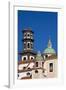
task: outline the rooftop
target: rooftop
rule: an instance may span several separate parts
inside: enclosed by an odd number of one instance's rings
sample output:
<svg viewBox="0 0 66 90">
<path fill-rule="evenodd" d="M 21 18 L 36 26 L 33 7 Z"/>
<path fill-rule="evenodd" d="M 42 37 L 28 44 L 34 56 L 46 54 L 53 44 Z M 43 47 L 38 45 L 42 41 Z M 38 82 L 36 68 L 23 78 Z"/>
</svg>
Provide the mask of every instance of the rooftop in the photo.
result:
<svg viewBox="0 0 66 90">
<path fill-rule="evenodd" d="M 34 33 L 31 28 L 26 28 L 25 30 L 24 28 L 22 32 L 24 33 L 25 32 L 29 32 Z"/>
</svg>

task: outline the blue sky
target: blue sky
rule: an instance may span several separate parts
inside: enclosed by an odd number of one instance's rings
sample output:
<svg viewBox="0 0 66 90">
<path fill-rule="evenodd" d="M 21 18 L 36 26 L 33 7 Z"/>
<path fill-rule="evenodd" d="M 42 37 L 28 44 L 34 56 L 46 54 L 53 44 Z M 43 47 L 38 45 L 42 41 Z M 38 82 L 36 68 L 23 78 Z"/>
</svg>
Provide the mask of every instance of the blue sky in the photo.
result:
<svg viewBox="0 0 66 90">
<path fill-rule="evenodd" d="M 45 49 L 47 46 L 47 45 L 49 38 L 49 36 L 52 42 L 52 46 L 55 50 L 57 53 L 57 12 L 46 12 L 32 11 L 26 11 L 18 10 L 17 14 L 18 12 L 18 52 L 21 52 L 23 49 L 22 37 L 23 39 L 22 31 L 23 29 L 31 27 L 29 28 L 33 29 L 31 30 L 34 31 L 34 41 L 35 39 L 34 44 L 34 50 L 36 51 L 40 51 L 42 53 Z"/>
</svg>

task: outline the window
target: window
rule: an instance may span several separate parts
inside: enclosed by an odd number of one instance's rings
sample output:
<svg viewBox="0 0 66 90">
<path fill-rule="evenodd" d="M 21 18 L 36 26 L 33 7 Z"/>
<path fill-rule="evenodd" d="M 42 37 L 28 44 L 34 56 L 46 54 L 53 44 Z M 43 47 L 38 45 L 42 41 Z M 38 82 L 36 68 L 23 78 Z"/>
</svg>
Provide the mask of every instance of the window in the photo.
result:
<svg viewBox="0 0 66 90">
<path fill-rule="evenodd" d="M 28 34 L 27 36 L 29 37 L 31 35 Z"/>
<path fill-rule="evenodd" d="M 31 60 L 33 60 L 33 57 L 31 57 Z"/>
<path fill-rule="evenodd" d="M 30 75 L 29 71 L 27 74 L 28 75 Z"/>
<path fill-rule="evenodd" d="M 44 63 L 43 61 L 42 64 L 42 68 L 44 64 Z"/>
<path fill-rule="evenodd" d="M 48 56 L 49 55 L 45 55 L 46 59 Z"/>
<path fill-rule="evenodd" d="M 26 67 L 23 67 L 23 69 L 26 69 Z"/>
<path fill-rule="evenodd" d="M 33 57 L 30 58 L 33 59 Z"/>
<path fill-rule="evenodd" d="M 38 73 L 38 70 L 35 70 L 35 73 Z"/>
<path fill-rule="evenodd" d="M 41 72 L 44 73 L 44 70 Z"/>
<path fill-rule="evenodd" d="M 30 56 L 30 60 L 34 60 L 34 56 Z"/>
<path fill-rule="evenodd" d="M 23 59 L 25 62 L 26 58 L 26 57 L 24 57 Z"/>
<path fill-rule="evenodd" d="M 33 60 L 33 57 L 31 57 L 31 60 Z"/>
<path fill-rule="evenodd" d="M 30 44 L 28 42 L 28 48 L 30 48 Z"/>
<path fill-rule="evenodd" d="M 53 63 L 50 63 L 49 66 L 49 71 L 52 72 L 53 72 Z"/>
<path fill-rule="evenodd" d="M 38 67 L 38 62 L 36 62 L 36 67 Z"/>
</svg>

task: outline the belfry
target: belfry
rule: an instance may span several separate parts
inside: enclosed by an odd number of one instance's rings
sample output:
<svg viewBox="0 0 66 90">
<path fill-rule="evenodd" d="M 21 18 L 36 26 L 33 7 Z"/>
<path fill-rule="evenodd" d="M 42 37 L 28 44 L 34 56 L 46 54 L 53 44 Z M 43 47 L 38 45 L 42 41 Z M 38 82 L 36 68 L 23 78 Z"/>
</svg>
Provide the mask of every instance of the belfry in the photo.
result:
<svg viewBox="0 0 66 90">
<path fill-rule="evenodd" d="M 22 41 L 23 43 L 22 42 L 23 48 L 22 54 L 21 52 L 20 54 L 22 57 L 22 61 L 24 62 L 33 60 L 31 61 L 33 61 L 35 57 L 36 53 L 36 51 L 35 53 L 33 49 L 34 43 L 34 34 L 33 36 L 34 32 L 29 28 L 27 29 L 25 29 L 22 31 L 23 35 Z"/>
</svg>

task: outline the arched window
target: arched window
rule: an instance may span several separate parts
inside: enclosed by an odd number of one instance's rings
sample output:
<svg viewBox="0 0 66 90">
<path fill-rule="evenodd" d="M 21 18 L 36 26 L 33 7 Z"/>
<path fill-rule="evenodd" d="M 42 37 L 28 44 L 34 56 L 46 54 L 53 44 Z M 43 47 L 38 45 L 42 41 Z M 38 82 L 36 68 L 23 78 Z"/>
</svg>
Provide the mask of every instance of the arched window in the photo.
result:
<svg viewBox="0 0 66 90">
<path fill-rule="evenodd" d="M 46 59 L 48 56 L 49 55 L 45 55 Z"/>
<path fill-rule="evenodd" d="M 31 60 L 33 60 L 33 57 L 31 57 Z"/>
<path fill-rule="evenodd" d="M 41 72 L 44 73 L 44 70 Z"/>
<path fill-rule="evenodd" d="M 23 59 L 25 62 L 26 58 L 26 57 L 24 57 Z"/>
<path fill-rule="evenodd" d="M 28 43 L 28 48 L 30 48 L 30 43 Z"/>
<path fill-rule="evenodd" d="M 44 66 L 44 62 L 42 62 L 42 68 Z"/>
<path fill-rule="evenodd" d="M 26 67 L 23 67 L 23 69 L 26 69 Z"/>
<path fill-rule="evenodd" d="M 36 62 L 36 67 L 38 67 L 38 62 Z"/>
<path fill-rule="evenodd" d="M 30 35 L 31 34 L 26 35 L 29 37 Z"/>
<path fill-rule="evenodd" d="M 49 66 L 49 71 L 52 72 L 53 72 L 53 63 L 50 63 Z"/>
<path fill-rule="evenodd" d="M 29 56 L 25 55 L 23 56 L 22 57 L 22 61 L 25 61 L 29 58 L 27 57 Z"/>
<path fill-rule="evenodd" d="M 34 56 L 30 56 L 30 60 L 34 60 Z"/>
<path fill-rule="evenodd" d="M 35 73 L 38 73 L 38 70 L 35 70 Z"/>
<path fill-rule="evenodd" d="M 30 38 L 30 33 L 27 33 L 27 38 Z"/>
</svg>

